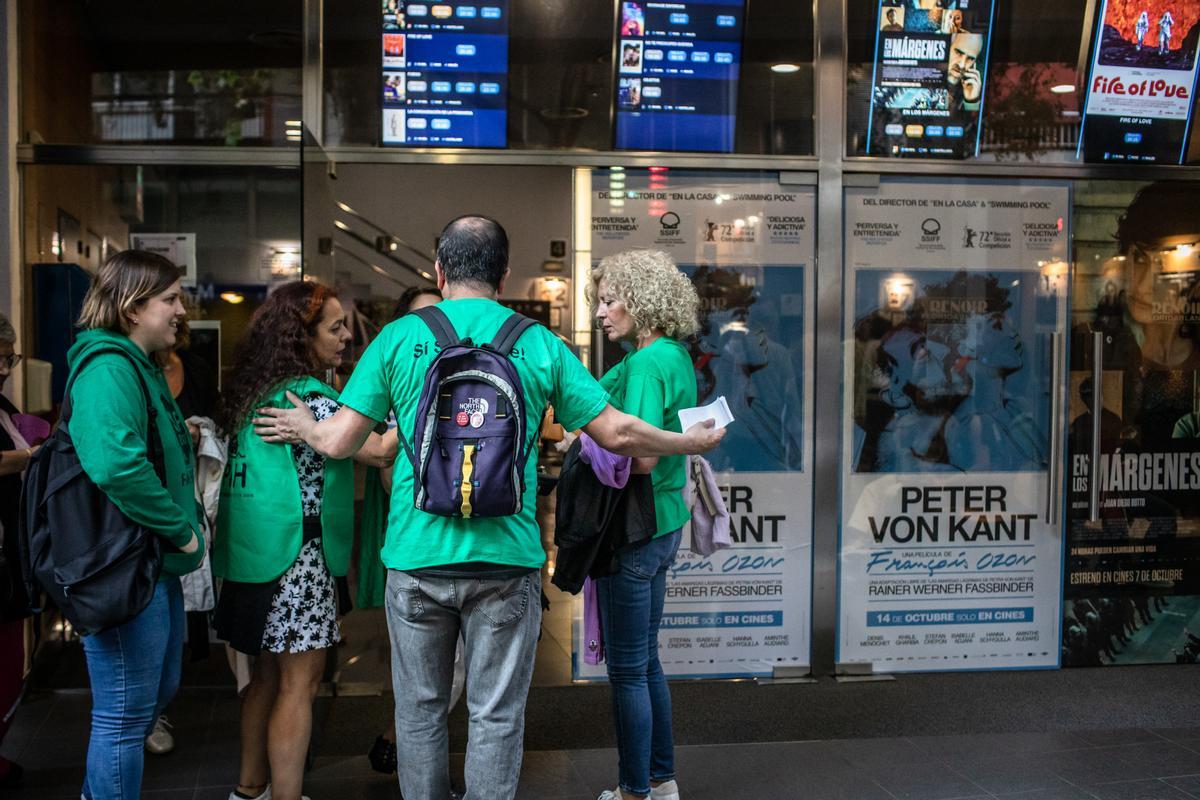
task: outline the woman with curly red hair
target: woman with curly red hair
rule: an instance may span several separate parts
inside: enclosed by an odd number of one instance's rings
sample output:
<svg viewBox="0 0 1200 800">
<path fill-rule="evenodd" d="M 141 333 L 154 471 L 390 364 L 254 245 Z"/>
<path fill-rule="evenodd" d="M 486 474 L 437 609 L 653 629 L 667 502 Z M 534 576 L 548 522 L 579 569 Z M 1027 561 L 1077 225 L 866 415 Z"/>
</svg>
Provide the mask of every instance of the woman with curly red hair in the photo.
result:
<svg viewBox="0 0 1200 800">
<path fill-rule="evenodd" d="M 229 457 L 223 482 L 213 554 L 214 573 L 224 579 L 215 616 L 215 629 L 234 649 L 257 657 L 242 703 L 240 775 L 232 798 L 299 800 L 312 720 L 311 707 L 325 662 L 326 649 L 339 642 L 337 578 L 346 574 L 353 536 L 354 477 L 351 460 L 328 460 L 306 445 L 264 440 L 255 434 L 252 420 L 257 407 L 304 403 L 319 420 L 333 415 L 338 409 L 338 392 L 321 379 L 340 364 L 351 338 L 342 307 L 331 288 L 312 282 L 295 282 L 279 287 L 256 313 L 237 348 L 218 414 L 217 425 L 230 436 Z M 379 467 L 389 466 L 396 453 L 397 438 L 394 433 L 372 436 L 354 459 Z"/>
</svg>

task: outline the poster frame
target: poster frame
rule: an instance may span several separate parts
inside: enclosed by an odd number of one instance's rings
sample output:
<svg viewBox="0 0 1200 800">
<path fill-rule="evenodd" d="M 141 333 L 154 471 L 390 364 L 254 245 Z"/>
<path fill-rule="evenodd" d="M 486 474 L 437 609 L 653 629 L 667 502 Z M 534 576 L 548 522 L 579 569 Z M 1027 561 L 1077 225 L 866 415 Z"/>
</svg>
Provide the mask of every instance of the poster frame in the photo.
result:
<svg viewBox="0 0 1200 800">
<path fill-rule="evenodd" d="M 669 675 L 669 681 L 752 679 L 804 679 L 813 672 L 817 559 L 815 553 L 817 545 L 814 524 L 817 512 L 816 491 L 819 471 L 816 467 L 816 393 L 815 364 L 819 356 L 816 347 L 819 327 L 816 320 L 819 286 L 817 263 L 819 255 L 818 187 L 803 174 L 779 170 L 684 170 L 672 173 L 673 177 L 712 177 L 718 184 L 713 190 L 719 192 L 719 182 L 774 180 L 778 191 L 807 196 L 805 214 L 811 213 L 808 227 L 812 250 L 806 250 L 806 260 L 781 264 L 779 256 L 760 251 L 752 260 L 746 255 L 725 265 L 731 268 L 745 268 L 756 265 L 761 267 L 803 269 L 803 299 L 805 339 L 810 348 L 806 350 L 805 375 L 799 378 L 805 394 L 804 405 L 809 413 L 805 420 L 801 444 L 803 448 L 803 473 L 790 470 L 742 473 L 754 475 L 805 476 L 808 495 L 795 520 L 795 527 L 805 534 L 800 546 L 809 563 L 796 577 L 807 581 L 807 587 L 792 598 L 793 603 L 804 603 L 805 615 L 803 652 L 790 653 L 787 657 L 800 662 L 771 664 L 766 671 L 701 672 Z M 570 654 L 572 683 L 608 682 L 601 666 L 599 675 L 582 674 L 582 653 L 578 646 L 582 633 L 582 595 L 573 599 Z M 591 371 L 598 378 L 602 371 L 600 334 L 593 328 L 590 332 Z M 589 247 L 589 268 L 597 259 L 593 242 Z M 704 258 L 684 261 L 681 256 L 680 261 L 691 266 L 702 266 Z M 589 207 L 587 211 L 589 236 L 595 211 Z M 578 263 L 576 278 L 586 283 L 586 271 L 580 276 Z M 590 195 L 596 195 L 599 186 L 590 186 Z M 738 474 L 717 472 L 718 482 L 727 474 Z M 593 181 L 600 170 L 590 170 Z M 685 185 L 687 190 L 698 190 L 697 186 Z M 785 611 L 796 606 L 784 604 Z"/>
<path fill-rule="evenodd" d="M 847 196 L 849 190 L 879 188 L 883 183 L 939 185 L 1000 185 L 1017 182 L 1018 178 L 967 176 L 938 176 L 907 174 L 883 175 L 875 174 L 844 181 L 838 189 L 843 215 L 838 240 L 841 251 L 839 298 L 840 308 L 837 336 L 842 345 L 838 353 L 843 372 L 838 387 L 837 445 L 838 463 L 836 512 L 837 518 L 834 558 L 834 587 L 833 662 L 834 674 L 861 674 L 864 667 L 872 674 L 922 674 L 1062 670 L 1062 615 L 1066 584 L 1069 473 L 1065 443 L 1055 461 L 1054 442 L 1061 439 L 1068 413 L 1065 390 L 1069 362 L 1068 343 L 1065 339 L 1070 323 L 1075 257 L 1073 246 L 1074 181 L 1051 178 L 1037 179 L 1019 179 L 1022 186 L 1041 186 L 1066 189 L 1066 201 L 1064 217 L 1067 265 L 1064 293 L 1059 305 L 1058 337 L 1064 341 L 1057 352 L 1053 352 L 1060 381 L 1050 383 L 1053 391 L 1049 420 L 1050 462 L 1051 474 L 1047 482 L 1050 502 L 1056 501 L 1050 523 L 1057 525 L 1059 540 L 1058 587 L 1055 595 L 1057 638 L 1050 644 L 1055 650 L 1055 663 L 1024 666 L 974 666 L 951 670 L 939 669 L 915 669 L 894 673 L 874 673 L 874 662 L 842 662 L 842 613 L 845 481 L 849 468 L 842 460 L 846 445 L 846 399 L 845 382 L 853 378 L 846 374 L 845 334 L 851 283 L 848 278 L 852 268 L 848 263 L 847 222 L 849 211 Z"/>
</svg>

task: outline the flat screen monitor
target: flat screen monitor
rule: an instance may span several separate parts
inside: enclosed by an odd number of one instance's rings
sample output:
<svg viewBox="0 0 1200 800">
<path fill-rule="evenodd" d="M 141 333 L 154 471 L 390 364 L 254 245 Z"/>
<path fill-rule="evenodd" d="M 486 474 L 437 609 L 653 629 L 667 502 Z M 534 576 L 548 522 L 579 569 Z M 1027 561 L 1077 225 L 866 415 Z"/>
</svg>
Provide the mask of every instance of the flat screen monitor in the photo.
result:
<svg viewBox="0 0 1200 800">
<path fill-rule="evenodd" d="M 481 2 L 404 2 L 400 0 L 383 0 L 381 54 L 382 143 L 393 146 L 430 147 L 501 148 L 507 144 L 507 109 L 509 0 L 485 0 Z"/>
<path fill-rule="evenodd" d="M 745 10 L 745 0 L 704 0 L 700 2 L 648 2 L 644 0 L 618 0 L 615 63 L 615 149 L 628 150 L 733 152 L 735 140 L 737 94 Z"/>
<path fill-rule="evenodd" d="M 1106 163 L 1145 163 L 1178 164 L 1184 161 L 1197 81 L 1197 48 L 1200 41 L 1200 3 L 1196 0 L 1106 0 L 1101 3 L 1092 46 L 1092 57 L 1079 148 L 1084 161 Z"/>
<path fill-rule="evenodd" d="M 880 0 L 876 29 L 876 42 L 866 148 L 870 155 L 903 158 L 943 158 L 960 159 L 978 155 L 986 85 L 987 63 L 994 0 Z"/>
</svg>

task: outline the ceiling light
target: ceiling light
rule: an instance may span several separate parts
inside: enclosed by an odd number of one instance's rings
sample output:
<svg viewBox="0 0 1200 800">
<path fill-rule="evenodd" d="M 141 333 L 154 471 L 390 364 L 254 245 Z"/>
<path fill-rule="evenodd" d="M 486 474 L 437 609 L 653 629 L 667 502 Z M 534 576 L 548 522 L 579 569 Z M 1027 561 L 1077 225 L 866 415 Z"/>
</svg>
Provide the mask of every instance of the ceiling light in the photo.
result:
<svg viewBox="0 0 1200 800">
<path fill-rule="evenodd" d="M 1075 92 L 1076 88 L 1073 84 L 1060 84 L 1050 87 L 1050 92 L 1057 94 L 1066 94 Z"/>
<path fill-rule="evenodd" d="M 241 304 L 245 299 L 243 294 L 236 292 L 223 292 L 219 295 L 222 300 L 231 304 Z"/>
<path fill-rule="evenodd" d="M 799 65 L 792 63 L 777 63 L 770 66 L 770 70 L 778 74 L 792 74 L 797 72 L 801 69 Z"/>
<path fill-rule="evenodd" d="M 302 126 L 302 120 L 288 120 L 284 123 L 286 127 L 293 127 L 298 128 Z"/>
</svg>

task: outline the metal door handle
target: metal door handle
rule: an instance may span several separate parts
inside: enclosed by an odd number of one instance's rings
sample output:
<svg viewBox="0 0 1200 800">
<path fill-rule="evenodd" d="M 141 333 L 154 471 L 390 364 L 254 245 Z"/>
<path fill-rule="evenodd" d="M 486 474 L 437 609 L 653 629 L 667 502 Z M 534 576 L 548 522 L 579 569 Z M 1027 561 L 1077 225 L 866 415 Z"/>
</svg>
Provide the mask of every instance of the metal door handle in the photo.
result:
<svg viewBox="0 0 1200 800">
<path fill-rule="evenodd" d="M 1058 491 L 1061 480 L 1062 441 L 1061 434 L 1061 403 L 1062 389 L 1061 385 L 1062 337 L 1061 331 L 1056 331 L 1051 334 L 1051 356 L 1052 360 L 1051 383 L 1050 456 L 1047 475 L 1045 522 L 1050 525 L 1058 514 Z"/>
<path fill-rule="evenodd" d="M 1092 395 L 1092 437 L 1089 470 L 1089 521 L 1096 522 L 1099 518 L 1099 493 L 1100 483 L 1098 479 L 1101 443 L 1101 421 L 1103 406 L 1103 393 L 1102 386 L 1104 333 L 1094 331 L 1093 336 Z"/>
</svg>

